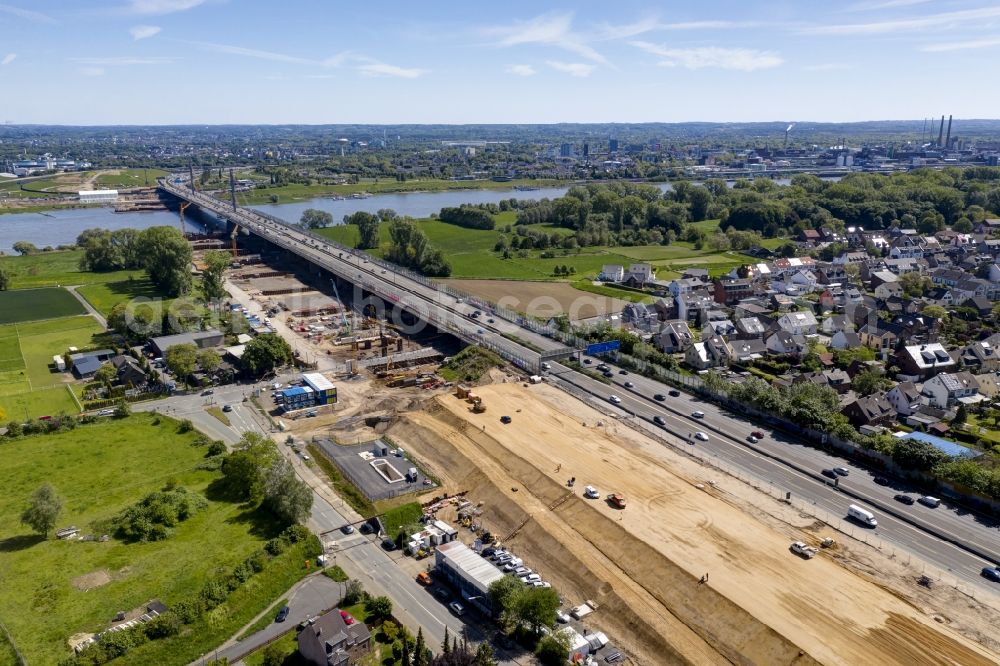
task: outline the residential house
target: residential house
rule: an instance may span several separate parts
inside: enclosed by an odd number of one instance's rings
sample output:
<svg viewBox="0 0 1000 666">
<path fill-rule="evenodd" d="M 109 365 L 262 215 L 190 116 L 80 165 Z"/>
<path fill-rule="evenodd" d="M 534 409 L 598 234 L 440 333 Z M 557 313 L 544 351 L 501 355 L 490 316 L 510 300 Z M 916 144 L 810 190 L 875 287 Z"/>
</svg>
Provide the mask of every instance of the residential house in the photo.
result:
<svg viewBox="0 0 1000 666">
<path fill-rule="evenodd" d="M 962 350 L 961 355 L 962 365 L 968 368 L 974 369 L 978 372 L 995 372 L 1000 371 L 1000 356 L 997 349 L 988 341 L 985 340 L 972 343 Z"/>
<path fill-rule="evenodd" d="M 369 652 L 371 641 L 370 631 L 364 623 L 355 620 L 344 611 L 335 609 L 316 619 L 315 623 L 307 624 L 299 633 L 297 639 L 299 652 L 307 662 L 316 666 L 351 666 L 357 663 Z"/>
<path fill-rule="evenodd" d="M 768 350 L 762 338 L 752 338 L 746 339 L 731 340 L 729 344 L 733 352 L 733 357 L 736 362 L 745 363 L 760 359 L 765 357 Z"/>
<path fill-rule="evenodd" d="M 898 282 L 887 282 L 875 287 L 874 292 L 875 297 L 879 299 L 900 298 L 904 296 L 904 290 L 902 285 Z"/>
<path fill-rule="evenodd" d="M 869 396 L 858 397 L 844 406 L 840 412 L 857 428 L 863 426 L 888 426 L 896 419 L 896 412 L 884 392 L 878 392 Z"/>
<path fill-rule="evenodd" d="M 694 279 L 698 280 L 704 284 L 707 284 L 709 280 L 709 272 L 707 269 L 699 268 L 685 268 L 680 276 L 685 279 Z"/>
<path fill-rule="evenodd" d="M 664 323 L 656 339 L 658 347 L 666 353 L 674 353 L 685 352 L 695 340 L 686 320 L 673 320 Z"/>
<path fill-rule="evenodd" d="M 737 334 L 738 330 L 735 324 L 727 318 L 722 318 L 711 316 L 716 313 L 709 313 L 711 318 L 703 325 L 701 335 L 702 339 L 716 335 L 724 336 L 728 338 Z"/>
<path fill-rule="evenodd" d="M 901 327 L 881 320 L 876 320 L 875 322 L 866 324 L 861 327 L 858 332 L 862 344 L 883 354 L 895 348 L 901 337 Z"/>
<path fill-rule="evenodd" d="M 779 329 L 769 336 L 765 338 L 765 345 L 767 350 L 773 354 L 780 355 L 799 355 L 805 352 L 807 345 L 805 338 L 801 335 L 791 333 L 783 329 Z"/>
<path fill-rule="evenodd" d="M 846 252 L 837 257 L 832 260 L 833 264 L 842 266 L 850 264 L 865 264 L 870 258 L 866 252 L 857 252 Z"/>
<path fill-rule="evenodd" d="M 979 393 L 987 399 L 995 399 L 1000 391 L 1000 387 L 998 387 L 998 377 L 996 373 L 985 373 L 976 375 L 974 377 L 979 385 Z"/>
<path fill-rule="evenodd" d="M 629 266 L 626 280 L 632 280 L 642 285 L 655 280 L 655 269 L 651 264 L 645 263 L 637 263 Z"/>
<path fill-rule="evenodd" d="M 977 402 L 977 398 L 982 399 L 979 395 L 979 385 L 974 376 L 968 372 L 963 371 L 954 373 L 940 373 L 924 382 L 922 389 L 923 394 L 928 397 L 931 405 L 943 409 L 949 408 L 959 402 Z"/>
<path fill-rule="evenodd" d="M 655 320 L 656 314 L 643 303 L 629 303 L 622 309 L 622 321 L 640 328 L 648 328 L 652 320 Z"/>
<path fill-rule="evenodd" d="M 976 310 L 981 317 L 986 317 L 991 315 L 993 306 L 993 302 L 987 298 L 981 296 L 977 296 L 972 298 L 968 299 L 961 303 L 962 307 L 970 308 Z"/>
<path fill-rule="evenodd" d="M 854 331 L 848 330 L 842 330 L 835 333 L 831 338 L 829 348 L 841 350 L 856 348 L 862 346 L 860 338 Z"/>
<path fill-rule="evenodd" d="M 117 355 L 110 360 L 116 371 L 117 383 L 123 386 L 141 386 L 147 383 L 148 379 L 145 371 L 140 367 L 135 359 L 129 356 L 121 355 Z"/>
<path fill-rule="evenodd" d="M 927 404 L 927 399 L 920 392 L 914 383 L 907 381 L 899 383 L 885 395 L 897 413 L 902 416 L 909 416 L 916 412 L 923 406 Z"/>
<path fill-rule="evenodd" d="M 854 325 L 846 315 L 840 314 L 836 314 L 825 318 L 820 326 L 820 330 L 827 335 L 832 335 L 838 332 L 846 330 L 854 330 Z"/>
<path fill-rule="evenodd" d="M 824 262 L 816 266 L 813 272 L 815 273 L 819 284 L 827 285 L 832 284 L 840 284 L 847 281 L 848 277 L 843 264 L 838 264 L 831 262 Z"/>
<path fill-rule="evenodd" d="M 904 374 L 916 377 L 927 378 L 943 371 L 951 371 L 957 368 L 958 364 L 941 343 L 929 343 L 906 346 L 896 354 L 897 364 Z"/>
<path fill-rule="evenodd" d="M 623 281 L 625 273 L 623 265 L 613 265 L 604 265 L 598 277 L 599 280 L 607 282 L 619 282 Z"/>
<path fill-rule="evenodd" d="M 715 336 L 704 341 L 692 344 L 685 352 L 685 362 L 697 370 L 702 370 L 728 364 L 733 356 L 733 350 L 721 337 Z"/>
<path fill-rule="evenodd" d="M 715 301 L 720 304 L 731 305 L 754 295 L 754 283 L 748 279 L 717 278 L 713 284 Z"/>
<path fill-rule="evenodd" d="M 748 339 L 761 338 L 767 330 L 766 326 L 759 317 L 744 317 L 736 320 L 736 335 L 741 338 Z"/>
<path fill-rule="evenodd" d="M 877 270 L 870 273 L 869 281 L 872 290 L 882 284 L 889 283 L 894 283 L 898 282 L 898 276 L 893 272 L 886 270 Z"/>
<path fill-rule="evenodd" d="M 71 366 L 72 372 L 77 379 L 86 379 L 94 376 L 103 363 L 110 360 L 115 354 L 114 350 L 106 349 L 102 349 L 94 351 L 79 353 L 73 353 L 68 356 Z"/>
<path fill-rule="evenodd" d="M 799 311 L 783 314 L 777 321 L 778 326 L 782 329 L 794 335 L 812 335 L 817 332 L 818 324 L 814 314 L 808 311 Z"/>
<path fill-rule="evenodd" d="M 821 238 L 821 235 L 819 231 L 814 229 L 803 229 L 797 237 L 798 242 L 813 244 L 820 242 Z"/>
</svg>

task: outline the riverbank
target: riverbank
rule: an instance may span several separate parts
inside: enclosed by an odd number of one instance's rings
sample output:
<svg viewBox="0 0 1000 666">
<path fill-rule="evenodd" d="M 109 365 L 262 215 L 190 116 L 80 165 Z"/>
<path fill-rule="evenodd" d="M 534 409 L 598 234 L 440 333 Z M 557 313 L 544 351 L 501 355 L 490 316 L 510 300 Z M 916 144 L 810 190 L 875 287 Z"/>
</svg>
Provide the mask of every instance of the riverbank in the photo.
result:
<svg viewBox="0 0 1000 666">
<path fill-rule="evenodd" d="M 240 204 L 287 203 L 311 198 L 327 196 L 342 196 L 349 197 L 359 194 L 427 193 L 449 191 L 474 190 L 514 190 L 520 188 L 538 188 L 567 187 L 578 181 L 550 179 L 518 179 L 509 181 L 477 180 L 409 180 L 405 181 L 385 180 L 364 180 L 358 183 L 346 184 L 331 184 L 270 186 L 241 193 L 237 196 Z M 272 200 L 272 196 L 277 197 L 277 201 Z"/>
</svg>

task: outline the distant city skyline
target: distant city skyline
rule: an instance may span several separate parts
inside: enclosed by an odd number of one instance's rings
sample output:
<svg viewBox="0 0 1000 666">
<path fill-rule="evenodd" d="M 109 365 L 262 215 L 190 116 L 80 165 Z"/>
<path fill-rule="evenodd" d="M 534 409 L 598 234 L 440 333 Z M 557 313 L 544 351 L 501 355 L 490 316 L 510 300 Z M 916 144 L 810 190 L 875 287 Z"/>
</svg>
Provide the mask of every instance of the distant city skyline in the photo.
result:
<svg viewBox="0 0 1000 666">
<path fill-rule="evenodd" d="M 226 124 L 461 123 L 849 121 L 922 118 L 954 113 L 955 119 L 1000 117 L 1000 5 L 982 0 L 865 0 L 830 4 L 745 2 L 683 3 L 668 7 L 632 0 L 551 5 L 517 0 L 480 6 L 389 2 L 344 6 L 295 0 L 269 4 L 238 0 L 31 0 L 2 0 L 0 10 L 0 121 L 21 124 Z"/>
</svg>

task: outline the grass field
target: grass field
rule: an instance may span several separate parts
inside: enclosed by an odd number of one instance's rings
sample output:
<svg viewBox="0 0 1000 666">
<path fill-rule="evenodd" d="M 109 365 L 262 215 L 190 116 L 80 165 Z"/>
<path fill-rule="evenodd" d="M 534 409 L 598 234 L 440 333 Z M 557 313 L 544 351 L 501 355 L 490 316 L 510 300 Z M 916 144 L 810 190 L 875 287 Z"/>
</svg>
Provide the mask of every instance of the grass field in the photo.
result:
<svg viewBox="0 0 1000 666">
<path fill-rule="evenodd" d="M 70 391 L 70 375 L 51 371 L 52 355 L 65 353 L 70 345 L 82 348 L 102 344 L 104 331 L 90 315 L 65 318 L 0 326 L 0 422 L 13 418 L 27 418 L 65 413 L 77 413 L 79 408 Z"/>
<path fill-rule="evenodd" d="M 122 271 L 103 273 L 79 271 L 79 262 L 83 255 L 82 250 L 48 252 L 25 256 L 8 256 L 0 257 L 0 266 L 10 274 L 12 279 L 11 290 L 64 285 L 79 285 L 127 280 L 130 276 L 143 277 L 144 271 Z"/>
<path fill-rule="evenodd" d="M 158 169 L 137 169 L 122 169 L 115 173 L 102 173 L 95 178 L 95 185 L 99 188 L 119 188 L 123 189 L 148 186 L 155 187 L 156 183 L 156 178 L 166 176 L 168 172 Z"/>
<path fill-rule="evenodd" d="M 25 290 L 16 290 L 0 292 L 0 324 L 6 324 L 63 317 L 87 313 L 86 309 L 69 291 L 56 287 Z"/>
<path fill-rule="evenodd" d="M 177 422 L 162 417 L 157 426 L 154 415 L 140 414 L 123 421 L 108 420 L 53 435 L 28 437 L 3 443 L 5 455 L 0 456 L 0 478 L 5 479 L 5 491 L 0 498 L 0 604 L 0 615 L 29 664 L 54 664 L 69 653 L 65 640 L 73 634 L 104 629 L 117 611 L 136 608 L 157 597 L 169 605 L 197 591 L 219 567 L 232 567 L 274 535 L 274 525 L 258 512 L 248 513 L 239 505 L 223 500 L 208 490 L 209 506 L 176 528 L 170 539 L 152 543 L 125 543 L 113 539 L 105 543 L 41 540 L 18 522 L 26 498 L 43 482 L 51 483 L 65 502 L 58 526 L 76 525 L 89 535 L 93 522 L 106 519 L 172 479 L 195 492 L 205 492 L 220 473 L 195 469 L 206 453 L 204 448 L 191 445 L 198 433 L 177 434 Z M 288 587 L 281 578 L 273 583 L 283 588 L 253 607 L 244 608 L 252 617 Z M 244 609 L 232 609 L 233 618 L 218 617 L 222 632 Z M 144 663 L 178 663 L 177 659 L 154 658 Z M 128 663 L 143 663 L 128 655 Z"/>
<path fill-rule="evenodd" d="M 156 300 L 160 303 L 159 307 L 166 307 L 173 299 L 162 298 L 162 292 L 144 275 L 140 273 L 129 279 L 119 281 L 85 285 L 77 289 L 78 293 L 84 297 L 96 310 L 107 316 L 116 304 L 138 298 Z"/>
</svg>

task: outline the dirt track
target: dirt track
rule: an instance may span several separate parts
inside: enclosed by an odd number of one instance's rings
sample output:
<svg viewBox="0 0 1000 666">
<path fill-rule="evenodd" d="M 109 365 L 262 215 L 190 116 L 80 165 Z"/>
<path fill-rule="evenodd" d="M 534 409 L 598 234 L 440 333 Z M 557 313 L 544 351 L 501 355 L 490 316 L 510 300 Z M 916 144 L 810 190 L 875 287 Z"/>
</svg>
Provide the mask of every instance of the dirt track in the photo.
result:
<svg viewBox="0 0 1000 666">
<path fill-rule="evenodd" d="M 487 502 L 484 523 L 502 537 L 524 523 L 508 543 L 573 602 L 594 598 L 601 606 L 593 621 L 621 641 L 640 663 L 865 664 L 997 664 L 997 654 L 933 619 L 928 612 L 841 564 L 825 552 L 809 562 L 789 553 L 789 531 L 758 520 L 731 502 L 724 489 L 705 484 L 707 475 L 691 465 L 669 465 L 661 446 L 617 424 L 597 428 L 598 413 L 551 387 L 505 384 L 477 388 L 489 411 L 472 415 L 463 401 L 443 395 L 431 409 L 409 414 L 392 430 L 443 479 Z M 578 492 L 589 483 L 603 492 L 624 492 L 630 501 L 626 511 L 616 511 L 602 501 L 588 501 L 566 491 L 565 479 L 576 476 Z M 966 626 L 967 633 L 988 635 L 994 615 L 982 614 L 984 626 Z M 507 427 L 498 423 L 500 414 L 512 414 L 514 421 Z M 814 542 L 816 537 L 800 531 L 795 537 Z M 697 579 L 708 571 L 709 583 L 700 586 Z M 849 543 L 843 552 L 864 547 Z"/>
</svg>

